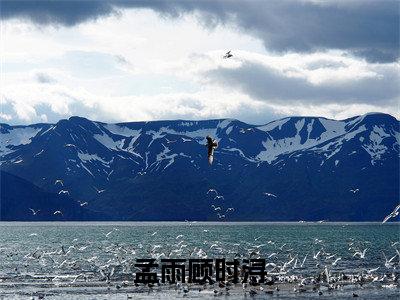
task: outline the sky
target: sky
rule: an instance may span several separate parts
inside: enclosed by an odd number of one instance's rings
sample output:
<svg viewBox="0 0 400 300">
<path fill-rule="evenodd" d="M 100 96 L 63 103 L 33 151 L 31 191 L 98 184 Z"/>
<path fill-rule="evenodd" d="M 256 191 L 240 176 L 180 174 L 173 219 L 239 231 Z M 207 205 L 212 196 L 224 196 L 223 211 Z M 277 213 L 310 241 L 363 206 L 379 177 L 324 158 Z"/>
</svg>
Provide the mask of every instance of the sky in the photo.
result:
<svg viewBox="0 0 400 300">
<path fill-rule="evenodd" d="M 384 112 L 400 118 L 399 25 L 400 1 L 305 0 L 291 1 L 232 1 L 228 0 L 198 1 L 130 1 L 126 0 L 100 1 L 14 1 L 0 0 L 1 24 L 0 49 L 1 55 L 0 122 L 10 124 L 52 123 L 76 115 L 103 122 L 149 121 L 153 120 L 234 118 L 253 124 L 262 124 L 288 116 L 319 116 L 336 119 L 342 119 L 371 112 Z M 222 58 L 229 49 L 234 56 L 228 59 Z"/>
</svg>

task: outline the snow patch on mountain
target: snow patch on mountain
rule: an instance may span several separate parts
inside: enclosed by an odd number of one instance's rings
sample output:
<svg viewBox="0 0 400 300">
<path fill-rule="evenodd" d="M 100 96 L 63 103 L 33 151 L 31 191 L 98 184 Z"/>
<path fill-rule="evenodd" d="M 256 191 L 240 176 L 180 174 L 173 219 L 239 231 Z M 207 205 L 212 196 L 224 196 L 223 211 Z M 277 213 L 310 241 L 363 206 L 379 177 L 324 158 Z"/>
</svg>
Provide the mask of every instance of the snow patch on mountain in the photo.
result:
<svg viewBox="0 0 400 300">
<path fill-rule="evenodd" d="M 128 128 L 128 127 L 115 124 L 107 124 L 103 127 L 112 133 L 116 135 L 118 135 L 126 137 L 134 137 L 135 140 L 139 137 L 142 131 L 141 129 L 139 130 L 135 130 Z"/>
<path fill-rule="evenodd" d="M 346 133 L 346 123 L 341 121 L 330 120 L 328 119 L 320 118 L 318 119 L 323 126 L 326 130 L 326 131 L 321 134 L 321 136 L 320 140 L 322 141 L 326 141 L 337 136 L 341 135 Z"/>
<path fill-rule="evenodd" d="M 307 137 L 303 144 L 301 140 L 300 132 L 305 125 L 306 119 L 304 118 L 297 121 L 294 125 L 296 129 L 296 135 L 293 137 L 288 137 L 281 139 L 275 139 L 271 138 L 261 143 L 265 149 L 260 152 L 256 157 L 256 159 L 270 163 L 276 159 L 279 155 L 283 154 L 311 148 L 319 152 L 329 152 L 324 154 L 327 160 L 337 153 L 341 149 L 338 149 L 344 140 L 348 140 L 360 132 L 365 130 L 365 126 L 346 135 L 346 124 L 345 122 L 326 119 L 322 118 L 318 118 L 325 129 L 317 139 L 311 139 L 310 136 L 316 119 L 312 119 L 307 124 Z M 277 127 L 281 128 L 289 119 L 284 119 L 273 122 L 261 127 L 262 130 L 266 131 L 270 131 Z M 320 144 L 343 135 L 345 135 L 342 140 L 335 141 L 331 144 L 327 144 L 321 148 L 315 147 Z"/>
<path fill-rule="evenodd" d="M 105 133 L 101 133 L 103 134 L 94 134 L 93 136 L 96 140 L 107 148 L 112 149 L 115 147 L 115 143 L 113 139 Z"/>
<path fill-rule="evenodd" d="M 310 134 L 313 128 L 314 120 L 313 118 L 310 123 L 307 124 L 307 135 L 308 133 L 307 137 L 307 141 L 310 137 Z"/>
<path fill-rule="evenodd" d="M 158 154 L 157 154 L 156 158 L 156 162 L 160 162 L 164 160 L 169 160 L 169 161 L 165 167 L 162 169 L 165 169 L 169 167 L 170 165 L 174 163 L 175 159 L 175 157 L 179 156 L 175 152 L 175 154 L 168 155 L 171 151 L 170 149 L 163 144 L 162 145 L 164 148 L 162 152 Z"/>
<path fill-rule="evenodd" d="M 86 167 L 85 166 L 83 163 L 80 163 L 79 166 L 80 166 L 84 169 L 94 178 L 95 177 L 91 171 Z"/>
<path fill-rule="evenodd" d="M 295 127 L 297 131 L 297 135 L 300 132 L 303 127 L 305 123 L 305 119 L 304 118 L 300 120 L 295 123 Z"/>
<path fill-rule="evenodd" d="M 233 152 L 237 152 L 240 156 L 248 161 L 253 162 L 258 162 L 258 160 L 255 160 L 251 158 L 245 156 L 242 150 L 237 148 L 223 148 L 222 150 Z"/>
<path fill-rule="evenodd" d="M 226 119 L 222 121 L 218 124 L 217 128 L 219 128 L 223 129 L 227 127 L 231 124 L 232 120 L 233 119 Z"/>
<path fill-rule="evenodd" d="M 22 128 L 15 128 L 10 130 L 6 133 L 1 133 L 0 146 L 0 152 L 2 155 L 6 155 L 15 151 L 9 147 L 13 147 L 30 144 L 32 139 L 41 131 L 41 128 L 27 127 Z"/>
<path fill-rule="evenodd" d="M 151 130 L 146 132 L 147 135 L 151 135 L 152 137 L 152 139 L 148 146 L 149 148 L 153 142 L 158 139 L 166 137 L 165 136 L 165 135 L 163 131 L 161 130 L 165 127 L 163 127 L 158 131 Z"/>
<path fill-rule="evenodd" d="M 311 150 L 316 152 L 317 153 L 323 153 L 326 159 L 326 161 L 328 160 L 338 153 L 339 153 L 342 148 L 343 143 L 352 139 L 357 135 L 367 130 L 364 124 L 363 126 L 361 126 L 357 129 L 346 134 L 344 134 L 334 139 L 330 142 L 321 147 L 316 146 L 310 149 Z M 325 162 L 323 161 L 321 164 Z"/>
<path fill-rule="evenodd" d="M 271 131 L 277 127 L 278 127 L 279 130 L 281 130 L 282 126 L 290 120 L 290 118 L 284 118 L 279 120 L 273 121 L 265 125 L 259 126 L 256 128 L 258 129 L 266 132 Z"/>
<path fill-rule="evenodd" d="M 229 126 L 226 130 L 226 134 L 228 135 L 232 132 L 233 128 L 233 126 Z"/>
<path fill-rule="evenodd" d="M 217 133 L 217 128 L 205 128 L 199 129 L 192 131 L 179 131 L 172 129 L 169 127 L 162 127 L 157 131 L 148 131 L 145 133 L 153 135 L 153 140 L 157 139 L 158 138 L 165 137 L 166 134 L 179 135 L 191 138 L 196 140 L 199 141 L 205 140 L 206 136 L 208 135 L 212 136 L 218 140 Z"/>
<path fill-rule="evenodd" d="M 386 152 L 387 148 L 382 142 L 385 138 L 390 137 L 390 134 L 386 133 L 384 129 L 375 125 L 374 125 L 372 130 L 369 136 L 370 143 L 366 143 L 362 145 L 363 149 L 371 156 L 371 164 L 374 165 L 376 161 L 382 159 L 383 154 Z"/>
<path fill-rule="evenodd" d="M 107 161 L 101 158 L 97 155 L 96 154 L 92 154 L 86 153 L 78 152 L 78 156 L 79 158 L 83 163 L 95 161 L 98 161 L 105 165 L 109 165 L 112 160 L 111 161 Z"/>
</svg>

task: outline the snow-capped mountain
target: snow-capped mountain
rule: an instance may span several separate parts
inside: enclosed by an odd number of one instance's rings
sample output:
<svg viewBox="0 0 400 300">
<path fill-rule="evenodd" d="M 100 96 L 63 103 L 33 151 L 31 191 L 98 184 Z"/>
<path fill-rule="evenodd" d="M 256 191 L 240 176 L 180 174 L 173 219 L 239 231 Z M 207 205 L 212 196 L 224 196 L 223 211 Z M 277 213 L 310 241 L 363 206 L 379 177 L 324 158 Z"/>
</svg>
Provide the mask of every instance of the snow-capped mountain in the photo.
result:
<svg viewBox="0 0 400 300">
<path fill-rule="evenodd" d="M 340 121 L 316 117 L 292 117 L 279 120 L 261 126 L 251 125 L 231 119 L 196 121 L 162 121 L 109 124 L 91 121 L 80 117 L 72 117 L 54 124 L 37 124 L 26 126 L 11 126 L 1 123 L 0 134 L 1 170 L 24 179 L 49 193 L 58 193 L 67 189 L 72 201 L 88 202 L 87 209 L 107 215 L 110 219 L 123 220 L 267 220 L 381 220 L 399 201 L 399 121 L 390 115 L 376 113 L 359 116 Z M 212 166 L 207 165 L 206 135 L 212 135 L 219 143 Z M 213 188 L 224 197 L 216 198 L 214 192 L 206 193 Z M 2 186 L 2 196 L 7 187 Z M 23 212 L 19 218 L 24 219 Z"/>
</svg>

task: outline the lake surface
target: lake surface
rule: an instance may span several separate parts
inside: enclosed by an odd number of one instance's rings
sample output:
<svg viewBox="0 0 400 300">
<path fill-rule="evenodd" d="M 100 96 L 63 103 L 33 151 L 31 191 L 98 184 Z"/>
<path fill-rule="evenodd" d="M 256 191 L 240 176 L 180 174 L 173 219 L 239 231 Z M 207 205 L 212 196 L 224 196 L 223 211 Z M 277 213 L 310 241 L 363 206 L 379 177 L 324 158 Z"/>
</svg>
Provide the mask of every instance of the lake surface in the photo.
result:
<svg viewBox="0 0 400 300">
<path fill-rule="evenodd" d="M 244 299 L 254 292 L 254 298 L 268 296 L 281 299 L 300 298 L 325 298 L 345 299 L 353 297 L 353 293 L 365 299 L 397 299 L 400 295 L 399 274 L 400 224 L 360 223 L 235 223 L 141 222 L 105 223 L 82 222 L 38 223 L 0 222 L 0 298 L 24 299 L 42 296 L 46 299 L 116 299 L 141 298 L 145 299 L 214 298 Z M 217 285 L 165 284 L 149 287 L 142 284 L 134 285 L 135 274 L 140 271 L 134 266 L 137 258 L 154 258 L 158 264 L 163 258 L 209 258 L 214 259 L 223 258 L 227 260 L 257 258 L 266 259 L 267 284 L 243 287 L 242 283 L 230 286 L 228 290 Z M 161 274 L 161 266 L 155 271 Z"/>
</svg>

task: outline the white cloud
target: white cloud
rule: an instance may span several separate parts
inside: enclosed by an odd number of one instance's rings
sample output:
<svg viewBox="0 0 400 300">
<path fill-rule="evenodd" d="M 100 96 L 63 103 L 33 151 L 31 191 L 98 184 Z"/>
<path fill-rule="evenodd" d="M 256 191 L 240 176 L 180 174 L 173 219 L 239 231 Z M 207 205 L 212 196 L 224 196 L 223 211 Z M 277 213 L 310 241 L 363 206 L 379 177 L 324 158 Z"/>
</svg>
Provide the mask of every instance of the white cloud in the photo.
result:
<svg viewBox="0 0 400 300">
<path fill-rule="evenodd" d="M 265 50 L 261 41 L 229 27 L 219 26 L 212 30 L 199 25 L 195 17 L 186 15 L 180 19 L 161 18 L 149 10 L 127 10 L 120 16 L 113 16 L 72 27 L 38 27 L 15 20 L 5 21 L 2 29 L 5 64 L 1 94 L 3 105 L 0 120 L 15 123 L 52 122 L 75 114 L 97 120 L 114 122 L 181 118 L 186 119 L 198 119 L 231 117 L 258 124 L 289 115 L 318 115 L 328 117 L 343 118 L 371 111 L 388 112 L 398 117 L 398 113 L 388 96 L 378 101 L 360 99 L 361 92 L 357 86 L 358 81 L 382 82 L 390 87 L 393 83 L 388 75 L 398 72 L 398 64 L 371 64 L 361 59 L 350 56 L 344 51 L 329 51 L 306 54 L 287 53 L 278 55 Z M 270 91 L 262 88 L 266 78 L 258 76 L 246 81 L 246 72 L 241 72 L 246 64 L 275 72 L 280 75 L 276 82 L 283 87 L 289 88 L 294 79 L 299 80 L 299 98 L 289 100 L 287 95 L 276 90 L 277 84 L 270 86 Z M 339 98 L 344 87 L 357 97 L 357 104 Z M 224 52 L 231 49 L 234 55 L 232 59 L 221 59 Z M 321 98 L 321 87 L 332 85 L 336 90 L 331 89 Z M 376 93 L 384 96 L 388 94 L 388 89 Z M 309 93 L 300 93 L 305 84 Z M 314 87 L 318 92 L 313 100 L 312 95 Z M 9 115 L 17 116 L 10 120 Z"/>
</svg>

